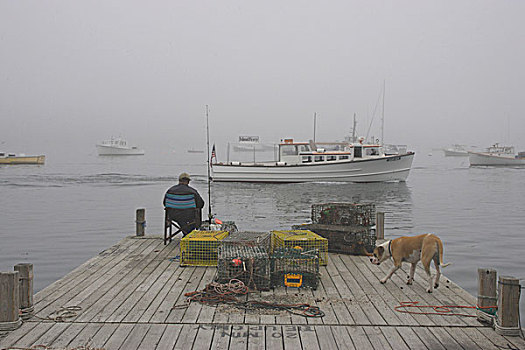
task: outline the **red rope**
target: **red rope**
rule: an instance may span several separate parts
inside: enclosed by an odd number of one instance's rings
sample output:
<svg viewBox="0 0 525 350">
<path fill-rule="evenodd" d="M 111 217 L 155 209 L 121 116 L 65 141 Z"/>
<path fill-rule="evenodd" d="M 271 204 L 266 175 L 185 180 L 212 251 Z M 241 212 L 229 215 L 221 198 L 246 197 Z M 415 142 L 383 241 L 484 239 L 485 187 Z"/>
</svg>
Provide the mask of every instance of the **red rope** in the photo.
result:
<svg viewBox="0 0 525 350">
<path fill-rule="evenodd" d="M 419 301 L 409 301 L 405 302 L 400 302 L 400 305 L 396 306 L 394 309 L 399 312 L 404 313 L 415 314 L 434 315 L 453 316 L 476 317 L 478 316 L 469 314 L 454 312 L 453 309 L 497 309 L 497 306 L 487 306 L 483 307 L 479 306 L 457 305 L 419 305 Z M 430 308 L 434 311 L 428 312 L 421 312 L 406 310 L 400 310 L 403 308 Z"/>
</svg>

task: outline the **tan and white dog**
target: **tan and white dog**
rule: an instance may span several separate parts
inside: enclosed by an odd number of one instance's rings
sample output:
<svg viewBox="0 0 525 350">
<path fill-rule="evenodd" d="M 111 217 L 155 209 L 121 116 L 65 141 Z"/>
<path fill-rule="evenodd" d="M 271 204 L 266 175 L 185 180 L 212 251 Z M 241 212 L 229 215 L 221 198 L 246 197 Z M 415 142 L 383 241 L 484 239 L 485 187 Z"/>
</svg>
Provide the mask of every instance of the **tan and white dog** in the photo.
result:
<svg viewBox="0 0 525 350">
<path fill-rule="evenodd" d="M 380 282 L 384 284 L 401 266 L 403 261 L 411 263 L 410 273 L 406 284 L 411 285 L 413 281 L 417 263 L 420 259 L 422 263 L 429 280 L 429 286 L 426 292 L 432 293 L 433 289 L 438 287 L 441 274 L 440 267 L 445 267 L 450 264 L 443 264 L 443 245 L 441 240 L 434 234 L 429 233 L 411 237 L 400 237 L 386 242 L 376 247 L 373 252 L 373 256 L 370 257 L 370 261 L 374 264 L 379 265 L 384 261 L 392 257 L 394 264 L 393 268 L 389 272 Z M 437 273 L 433 284 L 430 268 L 430 263 L 433 259 Z"/>
</svg>

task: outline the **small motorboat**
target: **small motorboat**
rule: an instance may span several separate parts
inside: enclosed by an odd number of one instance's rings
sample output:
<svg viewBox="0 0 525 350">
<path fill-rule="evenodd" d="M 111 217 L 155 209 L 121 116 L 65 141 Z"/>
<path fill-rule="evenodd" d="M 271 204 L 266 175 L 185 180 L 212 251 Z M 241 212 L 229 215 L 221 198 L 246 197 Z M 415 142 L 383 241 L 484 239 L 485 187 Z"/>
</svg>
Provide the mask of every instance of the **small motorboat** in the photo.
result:
<svg viewBox="0 0 525 350">
<path fill-rule="evenodd" d="M 104 156 L 108 155 L 112 156 L 129 155 L 144 155 L 144 150 L 137 147 L 128 145 L 127 141 L 120 137 L 116 138 L 112 137 L 111 139 L 107 140 L 101 142 L 96 145 L 99 156 Z"/>
<path fill-rule="evenodd" d="M 36 164 L 41 165 L 45 163 L 45 155 L 30 155 L 20 154 L 8 153 L 0 152 L 0 164 Z"/>
</svg>

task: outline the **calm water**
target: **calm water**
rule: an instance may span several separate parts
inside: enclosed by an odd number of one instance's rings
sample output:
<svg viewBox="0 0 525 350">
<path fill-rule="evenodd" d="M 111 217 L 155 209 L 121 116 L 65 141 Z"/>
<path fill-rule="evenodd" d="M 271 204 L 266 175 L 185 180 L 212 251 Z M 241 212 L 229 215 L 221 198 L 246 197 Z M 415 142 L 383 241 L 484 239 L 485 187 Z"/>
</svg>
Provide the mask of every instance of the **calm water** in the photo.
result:
<svg viewBox="0 0 525 350">
<path fill-rule="evenodd" d="M 410 234 L 435 232 L 445 243 L 445 261 L 454 263 L 445 269 L 445 274 L 475 296 L 477 289 L 477 267 L 496 268 L 499 274 L 525 278 L 525 217 L 523 213 L 525 193 L 525 168 L 469 168 L 467 158 L 446 158 L 436 150 L 431 157 L 426 150 L 416 152 L 416 158 L 407 183 L 369 184 L 320 183 L 304 184 L 212 184 L 213 211 L 219 219 L 235 221 L 241 230 L 289 229 L 291 225 L 309 221 L 310 205 L 319 202 L 373 200 L 378 210 L 386 212 L 386 237 L 394 237 Z M 205 154 L 166 153 L 136 157 L 99 157 L 93 154 L 80 157 L 54 156 L 49 154 L 45 166 L 0 166 L 0 271 L 10 271 L 16 263 L 29 262 L 34 264 L 36 291 L 40 290 L 125 236 L 135 234 L 135 209 L 146 208 L 148 234 L 161 234 L 163 217 L 162 198 L 166 189 L 177 181 L 177 175 L 184 171 L 197 175 L 192 184 L 207 199 Z M 522 297 L 522 321 L 525 302 Z"/>
</svg>

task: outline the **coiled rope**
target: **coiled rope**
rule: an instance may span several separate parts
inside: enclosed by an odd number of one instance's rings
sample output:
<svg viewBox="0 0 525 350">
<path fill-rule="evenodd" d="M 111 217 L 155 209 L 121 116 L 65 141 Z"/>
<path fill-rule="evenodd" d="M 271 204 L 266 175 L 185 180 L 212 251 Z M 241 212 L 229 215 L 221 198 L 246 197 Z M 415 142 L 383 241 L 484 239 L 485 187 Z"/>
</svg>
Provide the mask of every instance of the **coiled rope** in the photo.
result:
<svg viewBox="0 0 525 350">
<path fill-rule="evenodd" d="M 458 305 L 420 305 L 418 301 L 407 301 L 399 303 L 401 304 L 394 307 L 395 310 L 402 313 L 417 314 L 431 315 L 454 316 L 473 317 L 477 317 L 477 315 L 468 314 L 464 313 L 454 312 L 453 309 L 473 309 L 480 310 L 486 312 L 490 314 L 495 314 L 498 306 L 486 306 L 482 307 L 480 306 Z M 414 308 L 427 309 L 431 309 L 434 311 L 412 311 L 403 308 Z"/>
<path fill-rule="evenodd" d="M 326 315 L 319 307 L 310 305 L 305 303 L 295 304 L 281 304 L 263 301 L 253 300 L 243 301 L 238 299 L 237 296 L 242 296 L 248 294 L 248 288 L 241 280 L 233 279 L 227 283 L 223 284 L 213 282 L 207 285 L 203 290 L 199 291 L 190 292 L 183 294 L 187 297 L 186 304 L 182 305 L 174 305 L 172 309 L 184 308 L 188 307 L 192 302 L 198 302 L 209 305 L 228 304 L 239 308 L 248 309 L 259 309 L 282 310 L 287 312 L 305 317 L 321 318 Z"/>
</svg>

